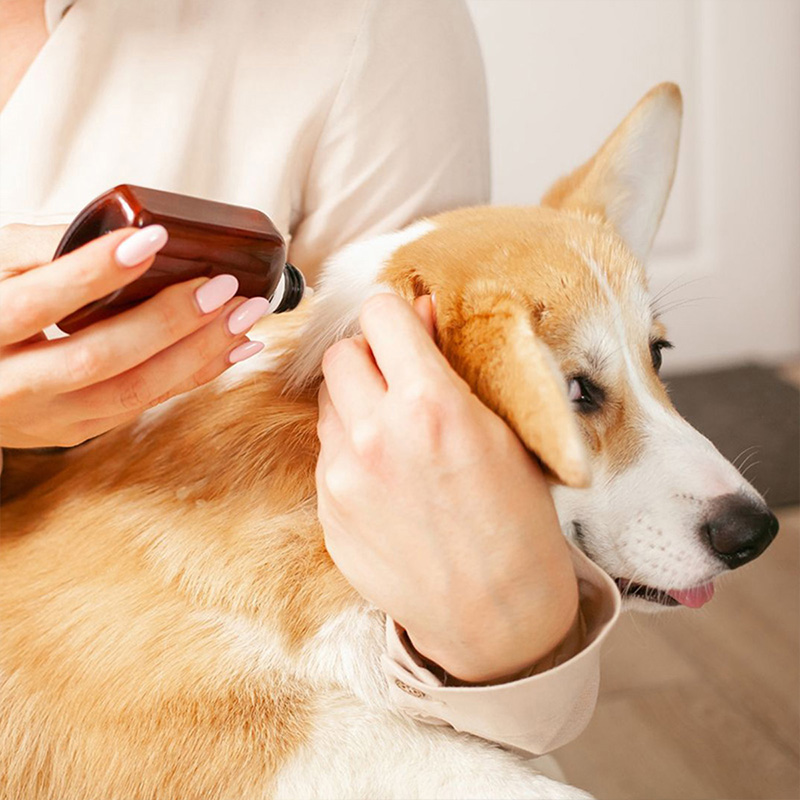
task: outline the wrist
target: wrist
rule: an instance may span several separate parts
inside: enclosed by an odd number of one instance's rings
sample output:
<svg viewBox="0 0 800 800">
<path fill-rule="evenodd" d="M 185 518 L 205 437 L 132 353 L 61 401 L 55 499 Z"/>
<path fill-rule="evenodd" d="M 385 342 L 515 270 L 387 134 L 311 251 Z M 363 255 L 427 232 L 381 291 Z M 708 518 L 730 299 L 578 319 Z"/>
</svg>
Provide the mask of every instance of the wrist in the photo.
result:
<svg viewBox="0 0 800 800">
<path fill-rule="evenodd" d="M 525 619 L 504 618 L 490 623 L 486 620 L 464 619 L 465 626 L 451 626 L 446 630 L 435 632 L 405 629 L 410 643 L 435 675 L 441 670 L 458 683 L 471 684 L 501 683 L 531 672 L 537 663 L 547 660 L 573 633 L 579 620 L 579 608 L 577 582 L 573 574 L 573 581 L 562 585 L 550 602 L 537 608 L 537 612 Z"/>
</svg>

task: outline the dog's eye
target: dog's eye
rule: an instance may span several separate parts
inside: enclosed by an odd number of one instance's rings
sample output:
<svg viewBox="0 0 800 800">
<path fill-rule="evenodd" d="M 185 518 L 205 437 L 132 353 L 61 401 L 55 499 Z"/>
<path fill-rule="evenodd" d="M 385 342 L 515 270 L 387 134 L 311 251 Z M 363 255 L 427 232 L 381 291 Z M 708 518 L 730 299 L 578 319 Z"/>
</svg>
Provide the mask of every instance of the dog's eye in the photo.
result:
<svg viewBox="0 0 800 800">
<path fill-rule="evenodd" d="M 659 372 L 662 365 L 662 349 L 669 349 L 673 347 L 672 343 L 664 339 L 660 339 L 650 342 L 650 352 L 653 366 L 657 374 Z"/>
<path fill-rule="evenodd" d="M 604 394 L 602 390 L 584 376 L 576 376 L 569 381 L 568 388 L 568 396 L 569 400 L 578 405 L 580 411 L 585 413 L 598 410 L 604 398 Z"/>
</svg>

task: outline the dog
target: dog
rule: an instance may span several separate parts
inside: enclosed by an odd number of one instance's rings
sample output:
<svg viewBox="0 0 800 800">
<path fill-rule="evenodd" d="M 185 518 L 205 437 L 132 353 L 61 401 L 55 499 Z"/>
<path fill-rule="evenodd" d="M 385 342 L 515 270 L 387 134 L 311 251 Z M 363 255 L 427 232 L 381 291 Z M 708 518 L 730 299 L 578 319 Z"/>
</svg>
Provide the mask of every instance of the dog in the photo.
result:
<svg viewBox="0 0 800 800">
<path fill-rule="evenodd" d="M 0 767 L 8 800 L 422 797 L 586 798 L 586 793 L 540 775 L 523 756 L 448 727 L 426 725 L 402 715 L 392 705 L 381 668 L 384 616 L 355 593 L 327 555 L 315 508 L 317 393 L 322 355 L 333 342 L 358 330 L 358 309 L 373 294 L 388 290 L 406 298 L 436 292 L 438 343 L 446 357 L 483 401 L 507 422 L 547 471 L 563 532 L 617 582 L 627 607 L 651 612 L 678 605 L 696 607 L 711 599 L 714 578 L 757 557 L 777 534 L 777 523 L 759 495 L 713 447 L 674 411 L 658 373 L 667 333 L 652 309 L 643 267 L 667 201 L 676 165 L 682 110 L 679 88 L 662 83 L 644 97 L 589 162 L 555 184 L 537 208 L 473 208 L 451 211 L 347 248 L 332 258 L 303 325 L 301 313 L 267 320 L 263 327 L 273 351 L 119 429 L 78 448 L 68 466 L 3 509 Z"/>
</svg>

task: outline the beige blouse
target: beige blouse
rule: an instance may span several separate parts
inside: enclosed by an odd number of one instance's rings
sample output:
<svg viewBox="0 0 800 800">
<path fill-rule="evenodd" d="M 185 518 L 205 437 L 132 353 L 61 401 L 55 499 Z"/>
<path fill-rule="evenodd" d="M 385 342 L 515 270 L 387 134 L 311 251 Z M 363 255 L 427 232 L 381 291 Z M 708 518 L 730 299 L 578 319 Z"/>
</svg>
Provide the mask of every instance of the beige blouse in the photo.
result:
<svg viewBox="0 0 800 800">
<path fill-rule="evenodd" d="M 257 208 L 267 213 L 289 240 L 290 259 L 313 280 L 324 258 L 353 239 L 401 227 L 417 217 L 460 206 L 487 203 L 489 195 L 488 123 L 482 63 L 464 0 L 168 0 L 46 0 L 49 38 L 0 115 L 0 223 L 66 223 L 91 199 L 120 182 L 134 183 Z M 581 623 L 553 657 L 531 669 L 532 675 L 499 685 L 458 687 L 429 671 L 390 619 L 383 666 L 397 706 L 410 715 L 433 724 L 445 724 L 531 753 L 542 753 L 570 741 L 585 727 L 594 707 L 598 685 L 600 644 L 619 613 L 619 596 L 611 579 L 574 549 L 581 594 Z"/>
</svg>

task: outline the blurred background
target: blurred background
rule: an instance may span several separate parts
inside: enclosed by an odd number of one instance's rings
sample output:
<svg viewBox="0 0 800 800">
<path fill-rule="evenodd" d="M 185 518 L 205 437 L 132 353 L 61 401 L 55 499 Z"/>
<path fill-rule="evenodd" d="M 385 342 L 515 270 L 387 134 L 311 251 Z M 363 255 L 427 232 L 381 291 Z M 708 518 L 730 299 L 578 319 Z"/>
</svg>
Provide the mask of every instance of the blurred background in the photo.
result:
<svg viewBox="0 0 800 800">
<path fill-rule="evenodd" d="M 628 615 L 606 646 L 601 699 L 587 733 L 556 755 L 570 780 L 606 800 L 800 798 L 800 558 L 798 530 L 800 494 L 800 48 L 800 0 L 469 0 L 486 65 L 492 129 L 493 204 L 535 204 L 552 181 L 588 158 L 650 86 L 669 79 L 682 86 L 685 108 L 682 147 L 673 193 L 648 266 L 653 293 L 664 292 L 664 319 L 676 348 L 665 355 L 665 373 L 677 408 L 743 470 L 780 516 L 783 529 L 765 556 L 721 582 L 715 599 L 703 609 L 650 617 Z"/>
</svg>

